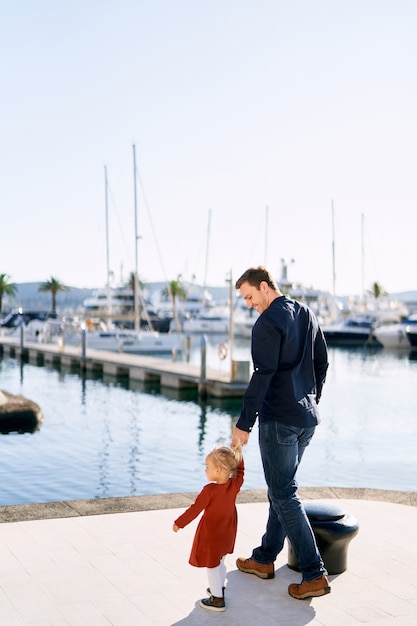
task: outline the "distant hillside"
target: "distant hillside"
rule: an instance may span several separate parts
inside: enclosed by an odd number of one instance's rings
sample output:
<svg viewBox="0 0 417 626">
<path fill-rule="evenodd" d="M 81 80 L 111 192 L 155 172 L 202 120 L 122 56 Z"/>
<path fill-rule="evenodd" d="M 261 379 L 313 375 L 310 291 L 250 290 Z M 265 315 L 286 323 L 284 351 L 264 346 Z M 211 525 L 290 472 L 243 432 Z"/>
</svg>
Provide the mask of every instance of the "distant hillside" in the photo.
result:
<svg viewBox="0 0 417 626">
<path fill-rule="evenodd" d="M 41 282 L 35 282 L 33 283 L 16 283 L 17 290 L 16 295 L 12 298 L 5 295 L 3 298 L 3 314 L 11 310 L 21 308 L 24 310 L 49 311 L 52 305 L 52 297 L 50 293 L 38 291 Z M 94 289 L 82 289 L 74 287 L 69 287 L 69 292 L 59 292 L 57 295 L 57 310 L 58 314 L 68 314 L 73 313 L 82 307 L 83 301 L 93 293 Z M 228 287 L 209 287 L 208 289 L 215 301 L 222 302 L 226 301 L 228 294 Z M 164 290 L 165 285 L 163 282 L 149 283 L 146 287 L 151 292 Z"/>
<path fill-rule="evenodd" d="M 44 310 L 49 311 L 52 306 L 52 298 L 51 293 L 38 291 L 41 281 L 34 283 L 20 283 L 16 284 L 16 294 L 13 298 L 5 295 L 3 298 L 3 313 L 13 309 L 21 308 L 24 310 L 33 310 L 37 311 Z M 57 311 L 62 314 L 75 311 L 81 306 L 83 301 L 92 293 L 92 289 L 81 289 L 71 286 L 69 292 L 59 292 L 57 295 Z"/>
<path fill-rule="evenodd" d="M 51 310 L 52 298 L 50 293 L 39 292 L 38 289 L 41 283 L 38 282 L 34 283 L 18 283 L 16 296 L 13 298 L 6 296 L 3 297 L 3 314 L 13 309 L 21 308 L 24 310 Z M 70 287 L 70 292 L 61 292 L 57 294 L 57 310 L 58 314 L 72 313 L 81 308 L 84 300 L 92 294 L 93 289 L 82 289 L 75 287 Z M 417 291 L 410 291 L 393 294 L 389 294 L 391 298 L 399 300 L 407 305 L 412 310 L 417 310 Z M 208 290 L 211 294 L 214 300 L 219 303 L 225 303 L 229 295 L 229 287 L 208 287 Z M 158 282 L 147 284 L 150 292 L 158 291 L 164 289 L 164 283 Z"/>
</svg>

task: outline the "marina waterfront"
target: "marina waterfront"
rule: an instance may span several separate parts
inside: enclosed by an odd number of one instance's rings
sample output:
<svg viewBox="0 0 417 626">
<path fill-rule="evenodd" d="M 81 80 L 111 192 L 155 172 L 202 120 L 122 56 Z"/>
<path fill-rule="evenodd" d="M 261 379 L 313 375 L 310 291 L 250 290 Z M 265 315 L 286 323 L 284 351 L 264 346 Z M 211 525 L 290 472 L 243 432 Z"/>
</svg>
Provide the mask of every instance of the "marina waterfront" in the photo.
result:
<svg viewBox="0 0 417 626">
<path fill-rule="evenodd" d="M 206 453 L 217 443 L 229 443 L 233 426 L 239 414 L 241 399 L 210 399 L 203 403 L 194 391 L 161 390 L 158 386 L 94 374 L 83 375 L 61 368 L 24 363 L 15 358 L 3 358 L 0 362 L 0 389 L 25 396 L 38 403 L 44 413 L 44 421 L 35 433 L 12 433 L 0 435 L 2 481 L 0 505 L 197 491 L 205 483 L 204 466 Z M 300 467 L 299 486 L 357 487 L 417 492 L 417 465 L 415 459 L 417 443 L 417 421 L 415 401 L 417 378 L 417 352 L 407 351 L 396 352 L 378 348 L 329 348 L 330 367 L 320 406 L 322 421 Z M 255 429 L 245 450 L 246 470 L 245 489 L 264 488 L 264 482 Z M 212 340 L 208 347 L 208 358 L 212 366 L 227 368 L 230 361 L 218 359 L 217 340 Z M 241 342 L 234 346 L 234 358 L 249 360 L 249 343 Z M 191 361 L 198 362 L 199 351 L 196 343 L 191 354 Z"/>
</svg>

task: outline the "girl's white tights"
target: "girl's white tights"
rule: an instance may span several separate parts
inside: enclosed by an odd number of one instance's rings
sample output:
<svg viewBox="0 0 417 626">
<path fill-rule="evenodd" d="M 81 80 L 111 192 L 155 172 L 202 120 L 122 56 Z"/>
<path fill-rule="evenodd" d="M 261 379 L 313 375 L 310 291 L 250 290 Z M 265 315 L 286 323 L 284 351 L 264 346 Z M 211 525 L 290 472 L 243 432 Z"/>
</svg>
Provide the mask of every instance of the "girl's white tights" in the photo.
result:
<svg viewBox="0 0 417 626">
<path fill-rule="evenodd" d="M 225 557 L 223 557 L 219 565 L 213 568 L 207 568 L 208 581 L 210 590 L 212 595 L 216 597 L 223 597 L 223 589 L 226 585 L 226 570 Z"/>
</svg>

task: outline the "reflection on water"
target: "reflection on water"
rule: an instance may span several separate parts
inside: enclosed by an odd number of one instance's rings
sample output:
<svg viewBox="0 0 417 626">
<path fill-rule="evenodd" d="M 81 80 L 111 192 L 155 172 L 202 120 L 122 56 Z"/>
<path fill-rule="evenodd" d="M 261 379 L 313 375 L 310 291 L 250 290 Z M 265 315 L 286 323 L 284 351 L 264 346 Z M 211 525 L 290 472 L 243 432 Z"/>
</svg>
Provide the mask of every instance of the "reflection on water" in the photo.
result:
<svg viewBox="0 0 417 626">
<path fill-rule="evenodd" d="M 69 370 L 20 363 L 13 359 L 4 359 L 0 364 L 0 388 L 14 394 L 24 395 L 40 405 L 45 418 L 41 429 L 34 433 L 12 434 L 0 438 L 2 472 L 9 477 L 0 488 L 0 503 L 5 504 L 191 491 L 199 491 L 205 480 L 204 468 L 205 456 L 214 445 L 230 442 L 232 430 L 241 409 L 241 399 L 208 399 L 202 403 L 194 390 L 160 389 L 158 384 L 103 377 L 96 372 L 82 376 Z M 417 360 L 414 353 L 398 353 L 372 348 L 329 348 L 330 367 L 320 406 L 322 421 L 300 467 L 299 482 L 301 486 L 336 486 L 377 488 L 416 491 L 417 473 L 415 469 L 415 450 L 417 446 L 417 421 L 415 413 L 415 393 L 417 378 Z M 246 471 L 245 488 L 264 488 L 264 482 L 255 428 L 245 449 Z"/>
</svg>

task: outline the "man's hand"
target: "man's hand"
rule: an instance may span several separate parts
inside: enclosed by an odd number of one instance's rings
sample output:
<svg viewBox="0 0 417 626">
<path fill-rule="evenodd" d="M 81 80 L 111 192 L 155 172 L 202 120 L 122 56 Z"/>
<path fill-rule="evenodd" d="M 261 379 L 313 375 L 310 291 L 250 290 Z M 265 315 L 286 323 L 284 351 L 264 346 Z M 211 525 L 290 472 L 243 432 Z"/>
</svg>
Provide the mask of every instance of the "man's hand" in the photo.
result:
<svg viewBox="0 0 417 626">
<path fill-rule="evenodd" d="M 236 427 L 235 427 L 233 431 L 232 436 L 231 447 L 232 449 L 239 446 L 243 446 L 247 444 L 249 439 L 249 433 L 240 429 Z"/>
</svg>

